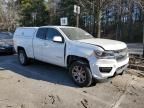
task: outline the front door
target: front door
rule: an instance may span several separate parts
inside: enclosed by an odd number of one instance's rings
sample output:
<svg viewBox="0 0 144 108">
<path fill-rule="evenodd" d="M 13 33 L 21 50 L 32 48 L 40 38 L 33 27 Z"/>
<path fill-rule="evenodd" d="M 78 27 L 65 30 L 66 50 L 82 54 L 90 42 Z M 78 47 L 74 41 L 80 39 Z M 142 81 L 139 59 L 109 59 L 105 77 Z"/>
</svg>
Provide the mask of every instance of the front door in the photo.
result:
<svg viewBox="0 0 144 108">
<path fill-rule="evenodd" d="M 48 28 L 47 34 L 46 35 L 46 39 L 44 43 L 43 50 L 43 59 L 47 62 L 61 66 L 64 66 L 65 65 L 64 58 L 64 53 L 65 51 L 64 52 L 65 46 L 65 42 L 60 43 L 56 42 L 53 41 L 53 37 L 56 36 L 61 36 L 63 39 L 64 41 L 64 39 L 61 34 L 57 29 L 53 28 Z"/>
</svg>

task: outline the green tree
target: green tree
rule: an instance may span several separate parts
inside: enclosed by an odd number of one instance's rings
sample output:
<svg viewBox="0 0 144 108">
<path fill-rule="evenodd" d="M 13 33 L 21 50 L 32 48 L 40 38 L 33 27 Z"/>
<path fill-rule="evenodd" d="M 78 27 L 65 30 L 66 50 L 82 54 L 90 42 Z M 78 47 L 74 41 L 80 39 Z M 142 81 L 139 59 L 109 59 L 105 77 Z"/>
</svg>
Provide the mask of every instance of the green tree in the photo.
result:
<svg viewBox="0 0 144 108">
<path fill-rule="evenodd" d="M 20 0 L 20 16 L 21 16 L 20 20 L 20 24 L 23 26 L 40 26 L 47 25 L 49 22 L 49 13 L 47 8 L 45 4 L 45 1 L 43 0 Z"/>
</svg>

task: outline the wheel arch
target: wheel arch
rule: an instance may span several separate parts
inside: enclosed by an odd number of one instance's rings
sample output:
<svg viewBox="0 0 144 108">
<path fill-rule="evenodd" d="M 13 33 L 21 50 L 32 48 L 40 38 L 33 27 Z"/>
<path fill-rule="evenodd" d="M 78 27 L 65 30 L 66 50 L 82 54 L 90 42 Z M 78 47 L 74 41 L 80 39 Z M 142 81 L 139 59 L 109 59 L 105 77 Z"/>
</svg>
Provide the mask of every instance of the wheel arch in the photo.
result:
<svg viewBox="0 0 144 108">
<path fill-rule="evenodd" d="M 25 51 L 24 47 L 18 46 L 17 49 L 18 54 L 20 50 L 23 50 L 26 54 L 27 55 L 26 51 Z"/>
<path fill-rule="evenodd" d="M 23 47 L 19 46 L 17 47 L 17 51 L 22 50 L 26 51 L 25 50 Z"/>
<path fill-rule="evenodd" d="M 73 55 L 69 55 L 68 57 L 67 55 L 67 67 L 69 67 L 73 62 L 77 61 L 81 61 L 87 63 L 89 66 L 89 62 L 87 58 L 82 57 Z"/>
</svg>

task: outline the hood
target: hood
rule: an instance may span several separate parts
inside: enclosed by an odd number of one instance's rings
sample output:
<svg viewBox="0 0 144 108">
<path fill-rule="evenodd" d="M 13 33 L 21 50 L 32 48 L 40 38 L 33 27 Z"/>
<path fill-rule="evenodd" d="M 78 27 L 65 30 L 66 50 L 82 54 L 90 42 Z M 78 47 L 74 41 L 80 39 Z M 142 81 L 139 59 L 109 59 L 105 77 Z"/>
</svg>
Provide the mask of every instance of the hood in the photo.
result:
<svg viewBox="0 0 144 108">
<path fill-rule="evenodd" d="M 101 39 L 96 38 L 92 39 L 88 39 L 80 40 L 77 41 L 81 42 L 94 45 L 100 46 L 104 48 L 106 50 L 118 50 L 123 49 L 127 47 L 125 43 L 123 42 L 118 41 L 114 40 L 106 39 Z"/>
</svg>

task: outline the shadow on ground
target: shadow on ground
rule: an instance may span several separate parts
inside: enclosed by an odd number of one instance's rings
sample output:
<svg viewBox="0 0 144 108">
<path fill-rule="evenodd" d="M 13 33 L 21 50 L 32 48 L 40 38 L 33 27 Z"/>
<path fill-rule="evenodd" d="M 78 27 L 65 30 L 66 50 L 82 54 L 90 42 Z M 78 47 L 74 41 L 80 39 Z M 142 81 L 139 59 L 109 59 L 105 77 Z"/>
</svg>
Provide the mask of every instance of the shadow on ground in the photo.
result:
<svg viewBox="0 0 144 108">
<path fill-rule="evenodd" d="M 37 61 L 32 62 L 30 65 L 26 66 L 21 66 L 18 61 L 17 59 L 17 55 L 12 55 L 10 56 L 0 56 L 0 68 L 7 70 L 9 70 L 15 73 L 22 75 L 22 76 L 36 80 L 40 80 L 45 81 L 56 84 L 68 86 L 74 87 L 78 87 L 72 82 L 74 81 L 72 81 L 67 69 L 56 66 L 49 64 Z"/>
</svg>

